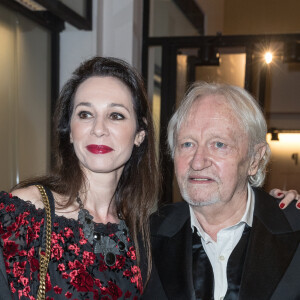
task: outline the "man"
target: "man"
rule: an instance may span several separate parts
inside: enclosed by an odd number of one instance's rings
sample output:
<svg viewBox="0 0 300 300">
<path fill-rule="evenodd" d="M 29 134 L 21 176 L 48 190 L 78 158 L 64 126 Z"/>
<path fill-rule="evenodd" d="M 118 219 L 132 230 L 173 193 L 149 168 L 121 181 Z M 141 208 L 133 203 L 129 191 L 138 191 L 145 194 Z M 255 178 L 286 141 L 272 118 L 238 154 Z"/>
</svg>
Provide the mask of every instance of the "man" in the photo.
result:
<svg viewBox="0 0 300 300">
<path fill-rule="evenodd" d="M 273 299 L 300 299 L 299 271 L 300 267 L 300 218 L 296 209 L 293 205 L 283 210 L 278 209 L 278 203 L 270 196 L 257 187 L 263 184 L 266 166 L 270 155 L 270 150 L 266 140 L 267 126 L 264 118 L 255 100 L 244 89 L 225 85 L 201 83 L 196 83 L 187 94 L 181 105 L 170 121 L 168 131 L 168 140 L 174 161 L 176 176 L 184 202 L 168 205 L 152 218 L 152 240 L 154 267 L 153 276 L 150 281 L 153 299 L 231 299 L 254 300 Z"/>
</svg>

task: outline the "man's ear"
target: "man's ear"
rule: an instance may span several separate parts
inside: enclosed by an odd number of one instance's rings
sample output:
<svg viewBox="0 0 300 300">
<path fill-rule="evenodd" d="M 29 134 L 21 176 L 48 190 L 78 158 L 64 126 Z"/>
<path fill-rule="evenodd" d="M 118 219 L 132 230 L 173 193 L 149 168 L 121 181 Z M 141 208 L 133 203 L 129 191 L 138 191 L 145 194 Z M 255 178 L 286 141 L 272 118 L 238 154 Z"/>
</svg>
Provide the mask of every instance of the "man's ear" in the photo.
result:
<svg viewBox="0 0 300 300">
<path fill-rule="evenodd" d="M 259 164 L 265 153 L 267 148 L 267 145 L 264 143 L 259 144 L 255 145 L 254 150 L 254 152 L 252 156 L 248 172 L 248 175 L 251 176 L 255 175 L 257 172 Z"/>
<path fill-rule="evenodd" d="M 142 130 L 138 132 L 135 137 L 134 143 L 138 148 L 141 145 L 144 140 L 145 136 L 146 135 L 145 130 Z"/>
</svg>

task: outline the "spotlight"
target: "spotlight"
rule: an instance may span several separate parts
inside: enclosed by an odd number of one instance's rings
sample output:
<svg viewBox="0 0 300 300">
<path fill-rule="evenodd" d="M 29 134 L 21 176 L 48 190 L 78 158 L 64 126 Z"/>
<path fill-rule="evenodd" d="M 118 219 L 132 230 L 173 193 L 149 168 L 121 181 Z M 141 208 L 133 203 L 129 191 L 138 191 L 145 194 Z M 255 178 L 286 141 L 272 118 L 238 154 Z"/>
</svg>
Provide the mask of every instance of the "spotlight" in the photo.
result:
<svg viewBox="0 0 300 300">
<path fill-rule="evenodd" d="M 272 62 L 272 60 L 273 56 L 271 52 L 267 52 L 264 56 L 266 64 L 267 63 L 268 64 Z"/>
</svg>

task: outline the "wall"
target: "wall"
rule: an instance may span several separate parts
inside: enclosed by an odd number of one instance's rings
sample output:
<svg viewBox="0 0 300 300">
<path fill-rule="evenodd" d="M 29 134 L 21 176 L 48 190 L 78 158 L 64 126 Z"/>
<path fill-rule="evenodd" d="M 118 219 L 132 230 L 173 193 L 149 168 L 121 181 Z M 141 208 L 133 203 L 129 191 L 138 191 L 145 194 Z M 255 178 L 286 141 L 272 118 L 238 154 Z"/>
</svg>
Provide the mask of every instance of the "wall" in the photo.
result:
<svg viewBox="0 0 300 300">
<path fill-rule="evenodd" d="M 66 23 L 66 29 L 61 33 L 60 38 L 61 45 L 60 54 L 61 65 L 60 74 L 60 86 L 62 86 L 77 66 L 83 61 L 91 57 L 96 55 L 117 57 L 125 60 L 139 69 L 141 64 L 142 25 L 142 1 L 138 0 L 93 0 L 93 31 L 81 31 Z"/>
<path fill-rule="evenodd" d="M 204 19 L 205 24 L 204 25 L 204 34 L 207 35 L 215 35 L 218 33 L 222 33 L 223 31 L 224 19 L 224 0 L 195 0 L 203 12 L 205 16 Z"/>
<path fill-rule="evenodd" d="M 300 0 L 253 0 L 249 1 L 233 0 L 226 0 L 224 10 L 224 29 L 223 33 L 228 35 L 239 34 L 264 34 L 287 33 L 300 33 L 300 21 L 299 17 L 300 5 Z"/>
</svg>

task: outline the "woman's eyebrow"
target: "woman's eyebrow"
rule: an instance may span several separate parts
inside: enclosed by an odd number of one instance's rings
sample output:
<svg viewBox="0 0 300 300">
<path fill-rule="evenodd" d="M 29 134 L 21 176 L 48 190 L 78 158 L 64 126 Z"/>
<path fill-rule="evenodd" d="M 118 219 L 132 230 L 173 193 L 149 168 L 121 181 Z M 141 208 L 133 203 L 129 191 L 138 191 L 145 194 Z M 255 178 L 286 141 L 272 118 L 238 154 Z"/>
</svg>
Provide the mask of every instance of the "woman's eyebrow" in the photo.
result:
<svg viewBox="0 0 300 300">
<path fill-rule="evenodd" d="M 130 113 L 129 109 L 125 106 L 122 104 L 116 103 L 112 103 L 108 106 L 113 107 L 121 107 L 125 109 Z"/>
<path fill-rule="evenodd" d="M 79 106 L 84 106 L 91 107 L 91 103 L 87 102 L 82 102 L 78 103 L 75 107 L 76 108 Z"/>
</svg>

